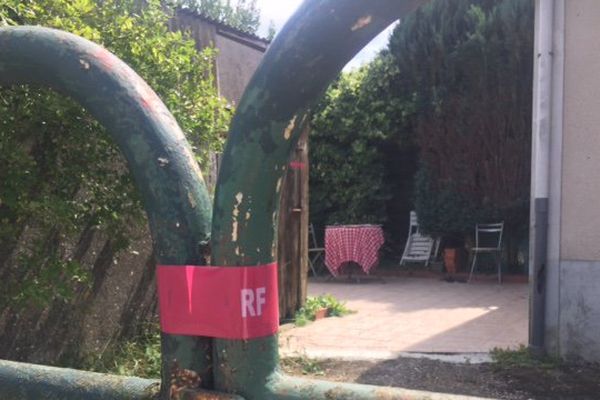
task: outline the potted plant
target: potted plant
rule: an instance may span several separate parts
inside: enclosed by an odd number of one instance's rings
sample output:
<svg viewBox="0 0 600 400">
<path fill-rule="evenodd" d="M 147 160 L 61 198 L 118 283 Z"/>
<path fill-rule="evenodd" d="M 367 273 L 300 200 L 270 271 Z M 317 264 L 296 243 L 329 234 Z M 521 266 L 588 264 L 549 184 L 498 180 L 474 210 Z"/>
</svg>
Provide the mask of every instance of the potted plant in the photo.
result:
<svg viewBox="0 0 600 400">
<path fill-rule="evenodd" d="M 463 269 L 466 257 L 466 253 L 464 245 L 464 239 L 454 238 L 456 237 L 451 237 L 446 239 L 446 246 L 443 251 L 443 256 L 444 266 L 447 272 L 448 273 L 453 275 Z"/>
<path fill-rule="evenodd" d="M 458 270 L 459 263 L 459 248 L 445 248 L 443 251 L 444 268 L 445 267 L 447 273 L 452 274 L 456 274 Z"/>
<path fill-rule="evenodd" d="M 329 309 L 325 307 L 323 307 L 316 310 L 315 309 L 314 315 L 314 319 L 317 320 L 322 319 L 327 317 L 329 313 Z"/>
</svg>

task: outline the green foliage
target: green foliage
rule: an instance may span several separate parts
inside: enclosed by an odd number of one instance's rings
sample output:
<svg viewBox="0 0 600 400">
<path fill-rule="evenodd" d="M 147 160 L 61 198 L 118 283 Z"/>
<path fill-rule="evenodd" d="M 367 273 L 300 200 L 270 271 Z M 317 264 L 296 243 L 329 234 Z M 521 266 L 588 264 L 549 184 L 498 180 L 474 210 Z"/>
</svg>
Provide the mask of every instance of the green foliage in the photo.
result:
<svg viewBox="0 0 600 400">
<path fill-rule="evenodd" d="M 304 375 L 309 375 L 322 376 L 326 374 L 322 366 L 320 361 L 316 360 L 310 358 L 305 355 L 300 355 L 293 357 L 286 357 L 281 360 L 281 365 L 284 370 L 292 372 L 300 371 Z"/>
<path fill-rule="evenodd" d="M 76 103 L 50 90 L 25 87 L 0 88 L 0 249 L 0 260 L 2 279 L 0 283 L 0 305 L 10 302 L 25 305 L 29 301 L 39 304 L 58 298 L 66 299 L 77 290 L 89 286 L 90 268 L 81 266 L 81 261 L 66 244 L 77 243 L 83 232 L 100 231 L 108 236 L 115 251 L 128 247 L 127 226 L 144 223 L 139 198 L 119 151 L 100 125 Z M 124 60 L 149 83 L 173 113 L 192 144 L 199 162 L 205 162 L 209 150 L 221 148 L 229 117 L 225 102 L 217 95 L 212 74 L 213 48 L 197 53 L 193 41 L 180 32 L 170 32 L 167 25 L 171 12 L 157 0 L 147 1 L 142 9 L 138 0 L 109 0 L 98 2 L 91 0 L 3 0 L 0 4 L 0 18 L 3 24 L 41 25 L 66 30 L 101 44 Z"/>
<path fill-rule="evenodd" d="M 380 57 L 367 67 L 351 72 L 342 74 L 339 78 L 328 90 L 315 110 L 313 120 L 313 131 L 311 135 L 311 168 L 310 172 L 311 192 L 310 202 L 311 220 L 319 225 L 339 223 L 381 223 L 386 221 L 386 203 L 391 197 L 391 189 L 386 180 L 385 160 L 382 153 L 389 144 L 389 138 L 394 129 L 395 118 L 402 118 L 403 106 L 399 100 L 388 95 L 386 78 L 396 72 L 387 57 Z"/>
<path fill-rule="evenodd" d="M 529 205 L 533 34 L 533 2 L 529 0 L 433 0 L 405 18 L 392 34 L 388 48 L 369 65 L 358 71 L 342 75 L 327 91 L 313 118 L 314 133 L 311 137 L 311 221 L 316 224 L 377 222 L 384 224 L 388 237 L 404 238 L 409 209 L 416 209 L 423 231 L 451 237 L 460 242 L 473 231 L 475 223 L 505 220 L 508 256 L 515 261 L 518 242 L 526 237 Z"/>
<path fill-rule="evenodd" d="M 407 118 L 420 150 L 420 171 L 416 176 L 415 207 L 419 215 L 421 227 L 428 232 L 448 234 L 464 234 L 473 232 L 475 223 L 504 219 L 512 239 L 528 225 L 530 166 L 533 33 L 533 2 L 520 0 L 463 0 L 450 2 L 437 0 L 429 3 L 407 18 L 396 29 L 390 40 L 390 51 L 400 72 L 399 79 L 392 81 L 397 93 L 415 101 L 414 113 Z"/>
<path fill-rule="evenodd" d="M 419 218 L 419 223 L 427 233 L 431 233 L 435 235 L 443 234 L 448 235 L 459 235 L 472 229 L 476 223 L 481 220 L 481 216 L 477 214 L 478 209 L 455 187 L 446 187 L 438 191 L 433 186 L 431 174 L 426 166 L 422 166 L 417 172 L 415 176 L 415 191 L 414 195 L 415 203 L 415 209 Z"/>
<path fill-rule="evenodd" d="M 271 20 L 268 27 L 268 32 L 266 38 L 267 40 L 272 41 L 275 37 L 277 33 L 277 32 L 274 21 L 272 20 Z"/>
<path fill-rule="evenodd" d="M 90 357 L 81 367 L 83 369 L 98 372 L 129 376 L 136 376 L 144 378 L 160 378 L 161 368 L 161 360 L 160 329 L 158 324 L 148 324 L 140 335 L 133 339 L 117 346 L 108 353 Z"/>
<path fill-rule="evenodd" d="M 231 0 L 177 0 L 176 3 L 183 8 L 186 8 L 212 19 L 237 29 L 250 33 L 256 33 L 260 23 L 260 11 L 257 6 L 256 0 L 236 0 L 233 4 Z"/>
<path fill-rule="evenodd" d="M 313 297 L 308 297 L 305 304 L 295 313 L 295 326 L 304 326 L 310 321 L 314 321 L 315 319 L 316 312 L 322 309 L 328 309 L 328 316 L 333 316 L 340 317 L 353 312 L 345 306 L 345 303 L 339 302 L 335 297 L 329 294 Z"/>
<path fill-rule="evenodd" d="M 492 349 L 490 353 L 494 362 L 496 367 L 500 369 L 510 369 L 527 367 L 531 368 L 550 369 L 554 369 L 560 367 L 562 361 L 558 358 L 545 355 L 543 356 L 536 356 L 531 353 L 530 349 L 523 345 L 521 345 L 517 350 L 496 348 Z"/>
</svg>

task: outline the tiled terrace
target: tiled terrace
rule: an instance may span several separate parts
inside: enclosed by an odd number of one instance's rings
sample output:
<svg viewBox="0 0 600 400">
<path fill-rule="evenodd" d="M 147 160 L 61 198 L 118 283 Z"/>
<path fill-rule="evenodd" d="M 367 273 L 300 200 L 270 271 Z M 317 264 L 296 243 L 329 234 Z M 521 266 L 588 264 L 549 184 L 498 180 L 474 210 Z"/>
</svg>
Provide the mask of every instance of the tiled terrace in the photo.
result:
<svg viewBox="0 0 600 400">
<path fill-rule="evenodd" d="M 281 354 L 301 353 L 313 357 L 331 357 L 377 359 L 392 358 L 403 352 L 436 353 L 474 353 L 487 352 L 495 347 L 505 348 L 527 343 L 528 325 L 528 285 L 509 283 L 501 285 L 490 283 L 450 283 L 436 279 L 408 278 L 386 278 L 384 282 L 380 280 L 362 280 L 359 284 L 341 278 L 337 281 L 309 283 L 309 295 L 313 296 L 325 293 L 331 293 L 357 313 L 341 318 L 329 318 L 317 321 L 304 327 L 283 327 L 280 336 Z"/>
</svg>

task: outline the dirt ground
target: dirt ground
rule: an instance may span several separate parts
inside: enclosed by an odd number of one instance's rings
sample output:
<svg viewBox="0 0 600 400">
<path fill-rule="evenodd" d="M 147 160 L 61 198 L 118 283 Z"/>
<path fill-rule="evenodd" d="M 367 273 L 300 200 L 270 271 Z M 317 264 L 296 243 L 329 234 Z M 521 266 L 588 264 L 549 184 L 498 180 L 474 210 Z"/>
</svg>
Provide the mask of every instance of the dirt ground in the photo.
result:
<svg viewBox="0 0 600 400">
<path fill-rule="evenodd" d="M 506 400 L 600 400 L 600 365 L 534 364 L 521 364 L 515 365 L 501 362 L 477 364 L 457 364 L 421 358 L 401 358 L 379 362 L 327 360 L 319 361 L 300 357 L 284 359 L 282 363 L 284 370 L 293 375 L 300 375 L 333 381 L 340 381 L 387 386 L 393 386 L 411 389 L 485 397 Z"/>
</svg>

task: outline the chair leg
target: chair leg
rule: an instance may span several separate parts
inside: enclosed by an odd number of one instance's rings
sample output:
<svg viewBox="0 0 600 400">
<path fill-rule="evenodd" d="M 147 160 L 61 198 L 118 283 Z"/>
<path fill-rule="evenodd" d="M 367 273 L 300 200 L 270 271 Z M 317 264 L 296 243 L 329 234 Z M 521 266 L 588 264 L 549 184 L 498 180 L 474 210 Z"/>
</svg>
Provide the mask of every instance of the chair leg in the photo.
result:
<svg viewBox="0 0 600 400">
<path fill-rule="evenodd" d="M 309 257 L 309 266 L 312 272 L 313 276 L 314 277 L 318 276 L 315 270 L 313 262 Z"/>
<path fill-rule="evenodd" d="M 476 263 L 477 257 L 477 253 L 474 253 L 472 262 L 471 269 L 468 280 L 469 284 L 471 281 L 472 277 Z"/>
<path fill-rule="evenodd" d="M 498 276 L 498 280 L 499 284 L 502 284 L 502 278 L 501 261 L 501 254 L 499 253 L 496 255 L 497 259 Z"/>
<path fill-rule="evenodd" d="M 315 277 L 319 276 L 317 272 L 316 273 L 315 265 L 316 261 L 321 257 L 321 253 L 315 253 L 317 254 L 313 256 L 308 258 L 310 268 L 313 274 L 313 277 Z"/>
</svg>

